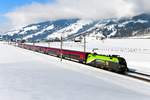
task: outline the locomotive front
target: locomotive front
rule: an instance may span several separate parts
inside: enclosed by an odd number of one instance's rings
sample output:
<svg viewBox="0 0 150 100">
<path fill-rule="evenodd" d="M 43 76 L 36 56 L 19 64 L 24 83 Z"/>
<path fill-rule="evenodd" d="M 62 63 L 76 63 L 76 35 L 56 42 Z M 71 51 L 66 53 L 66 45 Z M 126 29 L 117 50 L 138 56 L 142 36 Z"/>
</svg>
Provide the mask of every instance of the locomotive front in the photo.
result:
<svg viewBox="0 0 150 100">
<path fill-rule="evenodd" d="M 89 55 L 88 53 L 86 64 L 88 64 L 98 68 L 104 69 L 115 72 L 119 73 L 123 73 L 127 71 L 128 67 L 127 69 L 127 64 L 124 58 L 117 56 L 104 55 L 94 54 L 90 53 Z"/>
</svg>

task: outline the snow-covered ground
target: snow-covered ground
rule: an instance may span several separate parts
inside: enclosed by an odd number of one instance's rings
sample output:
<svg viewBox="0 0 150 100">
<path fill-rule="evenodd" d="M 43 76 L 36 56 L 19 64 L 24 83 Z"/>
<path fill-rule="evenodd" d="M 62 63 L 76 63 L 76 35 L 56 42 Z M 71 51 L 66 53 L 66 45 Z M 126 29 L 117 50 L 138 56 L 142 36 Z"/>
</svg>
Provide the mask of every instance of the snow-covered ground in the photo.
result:
<svg viewBox="0 0 150 100">
<path fill-rule="evenodd" d="M 100 54 L 115 55 L 119 55 L 125 58 L 127 62 L 129 68 L 135 70 L 139 72 L 145 73 L 150 75 L 150 49 L 149 42 L 150 44 L 150 39 L 113 39 L 97 40 L 93 37 L 92 39 L 91 37 L 86 39 L 86 51 L 90 52 L 94 49 L 96 50 L 94 51 Z M 78 50 L 83 51 L 84 49 L 84 45 L 82 41 L 82 43 L 68 42 L 64 42 L 63 44 L 63 48 L 66 49 Z M 59 42 L 55 42 L 53 43 L 49 43 L 51 44 L 45 43 L 40 43 L 34 45 L 47 46 L 60 48 L 60 44 Z"/>
<path fill-rule="evenodd" d="M 0 43 L 0 100 L 134 100 L 132 99 L 141 100 L 149 100 L 150 96 L 150 84 L 134 79 L 113 73 L 98 69 L 93 68 L 88 66 L 64 60 L 61 62 L 59 58 L 57 58 L 42 54 L 27 50 L 16 47 L 2 43 Z"/>
</svg>

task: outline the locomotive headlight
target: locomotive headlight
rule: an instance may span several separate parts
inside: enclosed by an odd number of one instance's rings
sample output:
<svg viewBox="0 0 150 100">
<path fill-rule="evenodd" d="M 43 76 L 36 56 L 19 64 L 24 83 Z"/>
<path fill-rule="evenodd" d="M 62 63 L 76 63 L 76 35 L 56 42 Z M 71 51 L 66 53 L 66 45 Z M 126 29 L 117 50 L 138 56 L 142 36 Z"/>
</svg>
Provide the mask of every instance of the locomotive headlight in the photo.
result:
<svg viewBox="0 0 150 100">
<path fill-rule="evenodd" d="M 106 61 L 106 66 L 110 65 L 108 64 L 110 63 Z"/>
</svg>

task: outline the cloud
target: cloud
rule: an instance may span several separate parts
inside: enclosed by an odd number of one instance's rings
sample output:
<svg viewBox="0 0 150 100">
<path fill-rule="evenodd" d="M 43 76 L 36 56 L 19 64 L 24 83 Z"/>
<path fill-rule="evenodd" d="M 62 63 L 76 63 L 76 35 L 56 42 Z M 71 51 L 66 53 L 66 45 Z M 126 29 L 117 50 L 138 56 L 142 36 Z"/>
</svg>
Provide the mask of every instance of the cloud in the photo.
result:
<svg viewBox="0 0 150 100">
<path fill-rule="evenodd" d="M 134 4 L 134 11 L 136 14 L 143 13 L 150 13 L 150 1 L 148 0 L 127 0 L 127 2 Z"/>
<path fill-rule="evenodd" d="M 11 28 L 18 28 L 32 23 L 36 23 L 42 21 L 59 19 L 66 18 L 74 18 L 93 19 L 98 19 L 105 18 L 116 17 L 133 16 L 133 15 L 150 11 L 150 1 L 148 0 L 56 0 L 55 3 L 39 4 L 41 3 L 34 3 L 20 7 L 17 8 L 11 12 L 6 13 L 5 16 L 6 17 L 8 18 L 9 25 L 14 26 Z"/>
</svg>

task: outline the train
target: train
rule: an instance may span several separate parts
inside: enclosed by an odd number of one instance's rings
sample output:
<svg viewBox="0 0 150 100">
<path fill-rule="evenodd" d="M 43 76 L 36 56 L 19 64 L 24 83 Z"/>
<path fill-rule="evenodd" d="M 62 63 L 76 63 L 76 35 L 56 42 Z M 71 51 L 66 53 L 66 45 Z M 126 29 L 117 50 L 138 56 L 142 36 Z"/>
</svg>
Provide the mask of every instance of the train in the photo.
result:
<svg viewBox="0 0 150 100">
<path fill-rule="evenodd" d="M 53 56 L 58 57 L 63 57 L 61 58 L 77 62 L 88 65 L 98 68 L 104 69 L 110 71 L 118 73 L 124 73 L 129 70 L 128 69 L 126 61 L 123 57 L 121 57 L 118 55 L 106 55 L 94 53 L 86 52 L 77 51 L 71 50 L 63 49 L 48 47 L 33 45 L 23 43 L 19 43 L 18 46 L 19 47 L 30 50 L 42 53 Z"/>
</svg>

